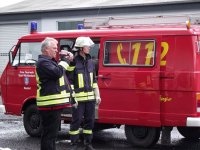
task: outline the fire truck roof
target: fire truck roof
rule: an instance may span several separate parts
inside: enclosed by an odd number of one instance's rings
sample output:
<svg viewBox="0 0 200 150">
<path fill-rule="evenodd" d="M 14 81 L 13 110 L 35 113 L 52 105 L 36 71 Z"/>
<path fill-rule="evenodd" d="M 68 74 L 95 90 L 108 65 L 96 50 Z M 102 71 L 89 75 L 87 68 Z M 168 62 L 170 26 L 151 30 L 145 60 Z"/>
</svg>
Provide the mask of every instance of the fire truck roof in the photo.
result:
<svg viewBox="0 0 200 150">
<path fill-rule="evenodd" d="M 149 38 L 149 35 L 188 35 L 200 33 L 200 30 L 198 29 L 193 28 L 189 30 L 185 27 L 175 27 L 177 28 L 171 27 L 164 27 L 166 28 L 160 27 L 154 27 L 150 28 L 148 27 L 144 27 L 146 28 L 142 28 L 122 29 L 99 29 L 91 30 L 93 29 L 74 30 L 65 31 L 47 32 L 41 32 L 27 35 L 22 37 L 21 40 L 27 40 L 32 39 L 41 40 L 45 38 L 45 37 L 64 38 L 70 38 L 74 37 L 75 38 L 81 36 L 87 36 L 95 38 L 96 37 L 107 37 L 122 36 L 120 37 L 127 36 L 148 36 Z"/>
<path fill-rule="evenodd" d="M 75 38 L 79 36 L 99 37 L 122 36 L 133 36 L 166 35 L 179 35 L 196 34 L 200 33 L 199 23 L 200 25 L 200 23 L 198 18 L 193 18 L 186 16 L 156 16 L 158 17 L 146 18 L 147 17 L 139 18 L 129 18 L 125 17 L 121 18 L 106 17 L 102 18 L 89 18 L 85 19 L 84 24 L 85 29 L 77 30 L 70 30 L 50 32 L 40 32 L 34 31 L 33 34 L 28 35 L 21 38 L 21 40 L 32 39 L 42 39 L 48 36 L 58 38 L 69 38 L 73 37 Z"/>
</svg>

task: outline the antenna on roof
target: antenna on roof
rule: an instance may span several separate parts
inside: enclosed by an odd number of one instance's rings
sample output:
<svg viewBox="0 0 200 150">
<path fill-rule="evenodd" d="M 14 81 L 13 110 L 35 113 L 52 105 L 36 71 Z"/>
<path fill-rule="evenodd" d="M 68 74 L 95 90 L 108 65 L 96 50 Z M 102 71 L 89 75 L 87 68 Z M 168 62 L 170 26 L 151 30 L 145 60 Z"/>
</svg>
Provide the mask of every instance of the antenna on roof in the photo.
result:
<svg viewBox="0 0 200 150">
<path fill-rule="evenodd" d="M 111 17 L 101 17 L 97 18 L 90 18 L 84 19 L 84 27 L 89 28 L 96 28 L 100 26 L 108 26 L 108 23 Z"/>
</svg>

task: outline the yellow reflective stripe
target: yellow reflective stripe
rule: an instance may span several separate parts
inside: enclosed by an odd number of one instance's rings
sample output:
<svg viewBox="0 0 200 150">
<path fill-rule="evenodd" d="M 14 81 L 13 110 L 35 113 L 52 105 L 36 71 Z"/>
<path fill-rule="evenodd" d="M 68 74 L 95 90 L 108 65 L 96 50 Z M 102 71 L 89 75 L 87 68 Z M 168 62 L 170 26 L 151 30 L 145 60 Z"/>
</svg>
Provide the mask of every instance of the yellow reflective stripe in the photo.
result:
<svg viewBox="0 0 200 150">
<path fill-rule="evenodd" d="M 83 74 L 78 74 L 78 80 L 79 88 L 83 88 L 84 87 Z"/>
<path fill-rule="evenodd" d="M 35 70 L 36 76 L 36 80 L 38 84 L 42 84 L 41 83 L 39 79 L 39 77 L 36 71 Z"/>
<path fill-rule="evenodd" d="M 73 71 L 75 68 L 75 66 L 70 66 L 66 69 L 69 71 Z"/>
<path fill-rule="evenodd" d="M 54 100 L 44 101 L 37 101 L 37 106 L 43 106 L 55 104 L 68 103 L 69 102 L 69 98 L 65 98 L 61 99 Z"/>
<path fill-rule="evenodd" d="M 80 131 L 78 130 L 74 131 L 69 131 L 69 134 L 72 135 L 76 135 L 80 133 Z"/>
<path fill-rule="evenodd" d="M 41 88 L 40 84 L 42 83 L 39 81 L 39 77 L 36 71 L 36 75 L 37 87 L 37 93 L 36 97 L 39 97 Z"/>
<path fill-rule="evenodd" d="M 98 84 L 97 83 L 93 83 L 93 86 L 91 87 L 96 88 L 98 87 Z"/>
<path fill-rule="evenodd" d="M 68 98 L 70 95 L 70 93 L 67 93 L 64 89 L 62 92 L 61 90 L 61 95 L 67 95 Z"/>
<path fill-rule="evenodd" d="M 95 99 L 95 95 L 93 91 L 91 92 L 85 92 L 75 93 L 75 100 L 78 101 L 84 101 L 91 100 Z"/>
<path fill-rule="evenodd" d="M 56 99 L 63 98 L 70 97 L 70 93 L 66 93 L 66 91 L 65 91 L 60 94 L 56 94 L 45 96 L 38 96 L 37 94 L 37 100 L 39 101 L 52 99 Z"/>
<path fill-rule="evenodd" d="M 75 97 L 75 92 L 73 90 L 72 97 Z"/>
<path fill-rule="evenodd" d="M 77 101 L 81 101 L 94 100 L 95 98 L 95 96 L 90 96 L 86 97 L 75 97 L 76 102 Z"/>
<path fill-rule="evenodd" d="M 83 130 L 83 133 L 86 134 L 92 134 L 92 130 Z"/>
<path fill-rule="evenodd" d="M 93 73 L 90 73 L 91 86 L 92 88 L 93 84 Z"/>
<path fill-rule="evenodd" d="M 64 61 L 60 61 L 59 64 L 60 65 L 61 65 L 66 71 L 69 66 L 68 63 Z"/>
<path fill-rule="evenodd" d="M 40 94 L 41 87 L 40 87 L 38 83 L 37 95 L 35 96 L 38 98 Z"/>
<path fill-rule="evenodd" d="M 59 79 L 60 86 L 61 86 L 65 85 L 64 78 L 64 76 L 63 76 L 60 78 Z"/>
<path fill-rule="evenodd" d="M 94 94 L 94 92 L 92 91 L 90 92 L 85 92 L 75 93 L 76 98 L 77 97 L 86 96 L 93 96 Z"/>
</svg>

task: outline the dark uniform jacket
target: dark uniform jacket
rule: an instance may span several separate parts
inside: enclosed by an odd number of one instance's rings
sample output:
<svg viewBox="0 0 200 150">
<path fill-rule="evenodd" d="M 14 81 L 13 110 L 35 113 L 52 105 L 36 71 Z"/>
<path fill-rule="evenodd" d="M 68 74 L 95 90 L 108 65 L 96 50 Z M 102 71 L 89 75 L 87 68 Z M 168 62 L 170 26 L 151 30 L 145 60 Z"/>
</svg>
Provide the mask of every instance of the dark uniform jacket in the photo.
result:
<svg viewBox="0 0 200 150">
<path fill-rule="evenodd" d="M 86 56 L 86 58 L 84 58 L 80 55 L 78 54 L 74 59 L 73 65 L 75 66 L 72 77 L 70 81 L 72 82 L 74 89 L 74 97 L 76 101 L 82 102 L 86 101 L 95 100 L 94 88 L 98 87 L 97 86 L 97 81 L 95 75 L 95 66 L 91 57 L 88 53 Z"/>
<path fill-rule="evenodd" d="M 67 77 L 65 72 L 67 68 L 68 64 L 65 62 L 61 62 L 58 64 L 55 59 L 51 59 L 50 57 L 43 55 L 39 55 L 38 61 L 36 65 L 36 76 L 38 89 L 37 90 L 37 106 L 40 108 L 58 108 L 63 107 L 70 102 L 70 89 Z"/>
</svg>

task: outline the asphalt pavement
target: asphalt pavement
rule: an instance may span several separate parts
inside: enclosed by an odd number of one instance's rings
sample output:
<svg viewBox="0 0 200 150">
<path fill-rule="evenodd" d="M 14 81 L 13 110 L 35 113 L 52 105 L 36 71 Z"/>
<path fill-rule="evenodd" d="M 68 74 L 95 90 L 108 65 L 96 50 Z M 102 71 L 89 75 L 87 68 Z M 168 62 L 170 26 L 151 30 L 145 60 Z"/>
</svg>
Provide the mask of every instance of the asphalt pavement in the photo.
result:
<svg viewBox="0 0 200 150">
<path fill-rule="evenodd" d="M 187 140 L 180 136 L 177 131 L 175 127 L 173 131 L 172 132 L 172 139 L 171 144 L 163 145 L 160 139 L 156 145 L 150 148 L 140 148 L 131 146 L 127 141 L 124 132 L 123 126 L 119 129 L 108 129 L 100 131 L 94 133 L 93 146 L 94 146 L 96 150 L 199 150 L 200 148 L 200 140 L 193 141 Z M 5 115 L 1 113 L 0 114 L 0 150 L 39 150 L 40 144 L 40 138 L 36 138 L 28 136 L 24 129 L 22 116 L 17 116 Z M 69 124 L 62 124 L 61 130 L 59 133 L 56 143 L 57 150 L 70 150 L 70 140 L 68 132 L 69 130 Z M 83 150 L 83 146 L 82 141 L 79 145 L 79 150 Z"/>
<path fill-rule="evenodd" d="M 154 147 L 150 148 L 136 148 L 131 146 L 127 141 L 125 136 L 123 127 L 119 129 L 109 129 L 98 132 L 94 135 L 94 147 L 99 150 L 122 150 L 120 149 L 129 150 L 199 150 L 200 148 L 200 139 L 198 140 L 188 140 L 182 137 L 178 132 L 176 128 L 173 129 L 171 135 L 171 143 L 168 143 L 163 145 L 163 142 L 161 145 L 161 138 L 158 142 Z M 6 115 L 2 113 L 3 109 L 2 104 L 2 99 L 0 96 L 0 150 L 33 150 L 38 149 L 40 140 L 39 138 L 33 138 L 28 136 L 24 129 L 23 124 L 23 120 L 22 116 L 18 116 Z M 65 125 L 63 124 L 61 129 L 62 129 L 59 133 L 58 141 L 57 142 L 58 150 L 70 149 L 69 145 L 69 135 L 67 134 L 69 130 L 69 125 Z M 9 148 L 10 149 L 6 149 L 4 148 Z"/>
</svg>

